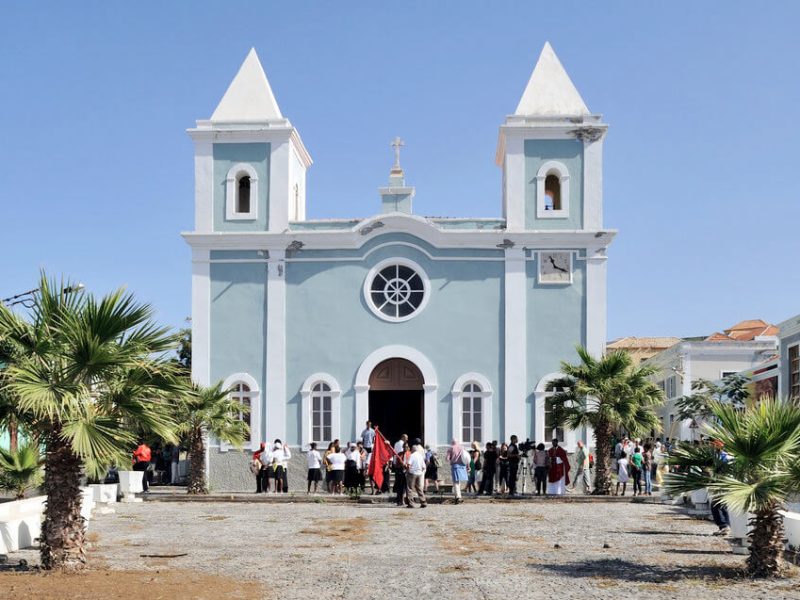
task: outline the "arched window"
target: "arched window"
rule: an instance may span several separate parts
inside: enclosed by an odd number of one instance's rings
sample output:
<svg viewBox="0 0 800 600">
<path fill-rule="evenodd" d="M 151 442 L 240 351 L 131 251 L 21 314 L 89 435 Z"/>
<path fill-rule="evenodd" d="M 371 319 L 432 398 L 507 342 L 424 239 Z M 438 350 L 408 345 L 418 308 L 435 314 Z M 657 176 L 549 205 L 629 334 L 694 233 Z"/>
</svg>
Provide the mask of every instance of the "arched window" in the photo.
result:
<svg viewBox="0 0 800 600">
<path fill-rule="evenodd" d="M 252 438 L 250 426 L 251 422 L 252 398 L 254 394 L 249 386 L 241 382 L 235 382 L 230 388 L 230 395 L 231 399 L 240 402 L 248 410 L 240 410 L 238 414 L 238 419 L 243 422 L 248 426 L 248 431 L 245 438 L 245 442 L 250 442 Z"/>
<path fill-rule="evenodd" d="M 565 165 L 557 161 L 548 161 L 540 166 L 536 176 L 536 218 L 569 218 L 569 173 Z"/>
<path fill-rule="evenodd" d="M 318 382 L 311 389 L 311 441 L 320 442 L 327 442 L 333 440 L 332 431 L 333 414 L 332 405 L 333 397 L 331 387 L 326 383 L 322 382 Z"/>
<path fill-rule="evenodd" d="M 226 179 L 225 220 L 253 220 L 257 218 L 258 196 L 258 175 L 253 165 L 245 163 L 239 163 L 229 169 Z"/>
<path fill-rule="evenodd" d="M 561 187 L 559 177 L 555 174 L 548 174 L 545 179 L 545 210 L 561 210 Z"/>
<path fill-rule="evenodd" d="M 243 175 L 239 177 L 237 187 L 236 210 L 237 213 L 249 213 L 251 200 L 250 198 L 251 182 L 249 175 Z"/>
<path fill-rule="evenodd" d="M 483 396 L 481 387 L 475 383 L 469 383 L 464 386 L 462 394 L 462 440 L 466 442 L 476 441 L 483 442 Z"/>
</svg>

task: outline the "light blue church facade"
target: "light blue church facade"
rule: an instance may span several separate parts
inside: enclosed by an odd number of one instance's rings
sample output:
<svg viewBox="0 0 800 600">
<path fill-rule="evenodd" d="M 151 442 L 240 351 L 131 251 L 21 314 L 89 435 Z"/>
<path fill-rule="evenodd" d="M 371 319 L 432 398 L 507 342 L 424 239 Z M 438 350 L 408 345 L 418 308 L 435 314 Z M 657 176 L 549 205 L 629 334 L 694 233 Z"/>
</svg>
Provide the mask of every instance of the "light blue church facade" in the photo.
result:
<svg viewBox="0 0 800 600">
<path fill-rule="evenodd" d="M 552 430 L 547 409 L 545 383 L 557 376 L 560 360 L 575 360 L 575 345 L 583 344 L 596 355 L 604 351 L 606 332 L 606 250 L 615 235 L 602 222 L 602 148 L 607 126 L 587 108 L 549 44 L 543 50 L 515 113 L 501 124 L 496 160 L 502 174 L 501 218 L 427 218 L 413 213 L 414 194 L 397 159 L 385 187 L 379 188 L 380 212 L 364 220 L 306 220 L 305 176 L 312 161 L 296 129 L 282 114 L 254 50 L 249 54 L 211 118 L 188 131 L 195 144 L 195 230 L 182 234 L 192 249 L 193 378 L 206 385 L 220 380 L 251 407 L 249 450 L 265 440 L 282 439 L 295 449 L 307 449 L 310 441 L 355 440 L 369 418 L 392 438 L 402 432 L 442 447 L 454 437 L 464 443 L 506 439 L 512 434 L 541 441 L 559 434 L 569 449 L 591 432 Z M 211 485 L 217 489 L 251 488 L 242 452 L 211 439 L 207 456 Z"/>
</svg>

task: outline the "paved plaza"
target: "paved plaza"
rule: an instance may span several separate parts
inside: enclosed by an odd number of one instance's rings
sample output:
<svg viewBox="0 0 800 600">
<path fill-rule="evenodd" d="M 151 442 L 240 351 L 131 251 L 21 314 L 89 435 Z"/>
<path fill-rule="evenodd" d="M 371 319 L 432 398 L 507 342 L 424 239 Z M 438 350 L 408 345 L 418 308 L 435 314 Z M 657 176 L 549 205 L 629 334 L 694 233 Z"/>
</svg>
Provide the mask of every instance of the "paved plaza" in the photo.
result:
<svg viewBox="0 0 800 600">
<path fill-rule="evenodd" d="M 91 568 L 101 571 L 115 592 L 97 598 L 251 598 L 258 597 L 288 600 L 366 598 L 617 598 L 622 595 L 643 598 L 712 598 L 718 600 L 800 598 L 797 578 L 757 583 L 737 577 L 745 558 L 731 554 L 727 541 L 711 535 L 715 528 L 710 522 L 691 519 L 676 507 L 653 504 L 590 502 L 497 502 L 432 505 L 425 509 L 409 510 L 380 505 L 320 503 L 263 503 L 151 502 L 116 505 L 116 514 L 96 516 L 89 529 Z M 47 577 L 5 573 L 0 576 L 0 598 L 22 598 L 20 584 Z M 199 578 L 203 585 L 180 588 L 180 581 Z M 120 582 L 135 578 L 127 595 Z M 71 598 L 75 595 L 29 596 L 44 598 Z M 73 591 L 81 589 L 80 579 L 72 579 Z M 27 550 L 26 557 L 33 563 L 37 553 Z M 10 596 L 9 582 L 17 583 Z"/>
</svg>

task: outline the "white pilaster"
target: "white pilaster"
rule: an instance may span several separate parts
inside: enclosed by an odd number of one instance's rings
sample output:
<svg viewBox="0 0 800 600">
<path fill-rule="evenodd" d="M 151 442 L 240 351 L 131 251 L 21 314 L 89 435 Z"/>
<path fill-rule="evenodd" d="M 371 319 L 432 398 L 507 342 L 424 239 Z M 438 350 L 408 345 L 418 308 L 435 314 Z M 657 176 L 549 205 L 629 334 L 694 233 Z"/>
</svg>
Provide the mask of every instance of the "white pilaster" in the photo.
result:
<svg viewBox="0 0 800 600">
<path fill-rule="evenodd" d="M 195 383 L 206 386 L 210 384 L 210 290 L 210 250 L 192 248 L 192 322 L 192 378 Z"/>
<path fill-rule="evenodd" d="M 271 250 L 267 265 L 267 332 L 266 355 L 266 388 L 263 394 L 266 402 L 266 439 L 280 438 L 285 441 L 286 437 L 286 310 L 285 267 L 285 250 Z"/>
<path fill-rule="evenodd" d="M 526 266 L 524 249 L 512 249 L 505 250 L 505 311 L 504 332 L 505 344 L 504 353 L 505 363 L 504 386 L 504 431 L 500 433 L 504 440 L 513 434 L 525 436 L 526 403 L 525 405 L 527 377 L 526 366 L 527 361 L 526 342 Z"/>
<path fill-rule="evenodd" d="M 289 200 L 294 197 L 294 193 L 291 189 L 291 144 L 288 137 L 282 140 L 271 141 L 269 193 L 268 203 L 269 207 L 268 228 L 269 232 L 284 232 L 288 227 L 289 209 Z"/>
<path fill-rule="evenodd" d="M 685 354 L 680 354 L 680 363 L 678 369 L 682 374 L 681 396 L 687 396 L 692 394 L 691 384 L 692 382 L 692 367 L 690 353 L 686 352 Z M 692 439 L 693 431 L 691 427 L 692 419 L 684 419 L 680 425 L 680 439 L 684 440 L 688 440 Z M 673 400 L 672 405 L 676 403 Z"/>
<path fill-rule="evenodd" d="M 525 229 L 525 199 L 526 183 L 525 170 L 524 141 L 519 135 L 511 135 L 507 133 L 505 141 L 505 158 L 504 162 L 505 180 L 504 215 L 507 221 L 507 230 L 517 231 Z"/>
<path fill-rule="evenodd" d="M 210 251 L 192 248 L 192 380 L 197 384 L 205 386 L 210 385 L 210 304 L 211 300 L 210 279 Z M 210 443 L 206 433 L 205 446 L 205 465 L 206 473 L 210 473 Z"/>
<path fill-rule="evenodd" d="M 603 168 L 603 137 L 595 141 L 584 140 L 583 167 L 583 200 L 584 204 L 583 227 L 587 229 L 602 229 L 603 225 Z"/>
<path fill-rule="evenodd" d="M 599 357 L 605 352 L 607 329 L 607 258 L 605 248 L 592 250 L 587 248 L 586 276 L 586 348 L 594 357 Z"/>
<path fill-rule="evenodd" d="M 438 402 L 437 393 L 438 385 L 435 383 L 423 383 L 424 397 L 424 418 L 425 442 L 433 447 L 444 441 L 438 439 Z"/>
<path fill-rule="evenodd" d="M 195 231 L 207 233 L 213 231 L 213 145 L 210 140 L 201 139 L 195 141 Z"/>
</svg>

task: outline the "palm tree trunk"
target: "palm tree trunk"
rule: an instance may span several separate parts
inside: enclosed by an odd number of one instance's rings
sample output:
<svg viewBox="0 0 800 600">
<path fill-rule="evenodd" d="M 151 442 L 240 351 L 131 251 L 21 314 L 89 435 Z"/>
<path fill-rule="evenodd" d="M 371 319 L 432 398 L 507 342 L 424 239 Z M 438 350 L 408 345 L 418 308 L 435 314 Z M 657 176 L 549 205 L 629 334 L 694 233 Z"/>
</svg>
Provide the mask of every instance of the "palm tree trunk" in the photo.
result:
<svg viewBox="0 0 800 600">
<path fill-rule="evenodd" d="M 85 520 L 81 515 L 82 493 L 80 486 L 82 463 L 80 458 L 74 454 L 69 444 L 59 438 L 60 429 L 56 429 L 50 436 L 45 463 L 45 476 L 44 487 L 47 498 L 40 539 L 41 564 L 44 569 L 57 569 L 73 570 L 82 568 L 87 563 L 84 548 Z"/>
<path fill-rule="evenodd" d="M 611 494 L 611 441 L 608 424 L 600 421 L 594 431 L 596 445 L 595 450 L 595 478 L 594 489 L 591 495 L 602 495 L 606 496 Z"/>
<path fill-rule="evenodd" d="M 8 422 L 9 440 L 9 448 L 11 452 L 16 452 L 18 448 L 18 425 L 17 421 L 14 417 L 10 417 Z"/>
<path fill-rule="evenodd" d="M 187 494 L 208 494 L 208 490 L 206 482 L 205 463 L 205 444 L 202 430 L 198 430 L 193 432 L 190 438 L 189 450 L 190 454 L 190 465 L 187 489 Z"/>
<path fill-rule="evenodd" d="M 750 576 L 760 578 L 773 577 L 779 575 L 783 562 L 784 545 L 783 538 L 783 517 L 778 511 L 778 506 L 774 504 L 771 507 L 755 512 L 755 516 L 750 519 L 751 531 L 748 535 L 750 552 L 747 562 L 747 571 Z"/>
</svg>

